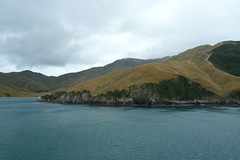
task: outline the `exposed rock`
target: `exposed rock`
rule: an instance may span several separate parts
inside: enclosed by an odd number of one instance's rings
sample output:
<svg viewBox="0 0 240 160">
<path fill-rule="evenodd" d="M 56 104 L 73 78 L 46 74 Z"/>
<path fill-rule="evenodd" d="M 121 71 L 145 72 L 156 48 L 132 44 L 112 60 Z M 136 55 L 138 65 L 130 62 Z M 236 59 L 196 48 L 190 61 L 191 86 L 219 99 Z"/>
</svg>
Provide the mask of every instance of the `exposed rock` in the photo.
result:
<svg viewBox="0 0 240 160">
<path fill-rule="evenodd" d="M 233 100 L 225 99 L 218 100 L 220 99 L 208 100 L 199 100 L 189 101 L 169 100 L 165 100 L 157 99 L 154 97 L 152 97 L 148 94 L 144 93 L 139 96 L 135 98 L 125 98 L 107 99 L 107 98 L 103 96 L 93 97 L 90 93 L 80 94 L 75 94 L 72 92 L 70 93 L 65 93 L 59 97 L 55 99 L 44 99 L 44 97 L 39 98 L 38 102 L 39 101 L 47 101 L 64 104 L 86 104 L 107 105 L 114 105 L 118 106 L 122 105 L 127 106 L 137 106 L 158 107 L 164 107 L 169 106 L 167 107 L 184 106 L 240 106 L 240 100 Z"/>
</svg>

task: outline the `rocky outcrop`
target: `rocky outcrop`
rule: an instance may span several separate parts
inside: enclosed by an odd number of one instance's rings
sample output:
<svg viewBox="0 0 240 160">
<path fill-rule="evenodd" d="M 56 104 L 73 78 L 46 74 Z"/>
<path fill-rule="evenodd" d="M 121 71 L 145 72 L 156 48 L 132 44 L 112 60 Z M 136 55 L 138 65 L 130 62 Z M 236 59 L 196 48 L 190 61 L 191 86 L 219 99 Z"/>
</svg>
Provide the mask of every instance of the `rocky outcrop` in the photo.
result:
<svg viewBox="0 0 240 160">
<path fill-rule="evenodd" d="M 124 98 L 108 99 L 104 96 L 103 95 L 94 97 L 89 93 L 84 93 L 80 94 L 79 92 L 77 93 L 71 92 L 69 93 L 63 92 L 62 95 L 57 95 L 60 96 L 54 99 L 46 99 L 46 97 L 42 97 L 37 101 L 51 102 L 63 104 L 89 104 L 102 105 L 123 106 L 134 106 L 155 107 L 163 107 L 192 106 L 240 106 L 240 100 L 223 99 L 205 100 L 182 101 L 176 100 L 160 100 L 143 93 L 139 96 L 135 98 Z"/>
</svg>

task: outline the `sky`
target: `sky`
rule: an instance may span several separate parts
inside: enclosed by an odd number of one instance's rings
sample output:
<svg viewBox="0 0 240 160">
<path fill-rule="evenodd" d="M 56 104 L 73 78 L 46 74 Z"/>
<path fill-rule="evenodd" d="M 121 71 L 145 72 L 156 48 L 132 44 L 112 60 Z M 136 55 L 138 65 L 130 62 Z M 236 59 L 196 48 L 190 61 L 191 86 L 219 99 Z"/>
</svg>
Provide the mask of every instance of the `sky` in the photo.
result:
<svg viewBox="0 0 240 160">
<path fill-rule="evenodd" d="M 48 75 L 57 76 L 66 73 L 79 71 L 93 67 L 102 66 L 122 58 L 134 58 L 149 59 L 175 55 L 188 49 L 201 45 L 208 44 L 213 45 L 219 42 L 229 40 L 240 40 L 240 23 L 239 19 L 240 11 L 239 7 L 240 5 L 240 0 L 122 0 L 118 1 L 114 0 L 0 0 L 0 72 L 10 72 L 15 71 L 30 70 Z"/>
</svg>

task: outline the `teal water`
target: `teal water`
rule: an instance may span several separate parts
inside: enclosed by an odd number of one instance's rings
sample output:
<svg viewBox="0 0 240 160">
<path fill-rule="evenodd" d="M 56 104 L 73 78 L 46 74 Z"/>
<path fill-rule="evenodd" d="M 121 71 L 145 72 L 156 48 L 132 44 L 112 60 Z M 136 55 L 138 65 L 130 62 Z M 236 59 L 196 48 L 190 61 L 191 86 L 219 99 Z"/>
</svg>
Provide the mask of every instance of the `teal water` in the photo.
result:
<svg viewBox="0 0 240 160">
<path fill-rule="evenodd" d="M 120 160 L 134 160 L 149 159 L 153 160 L 166 159 L 199 159 L 236 160 L 240 159 L 240 108 L 222 107 L 196 108 L 158 108 L 154 109 L 148 108 L 122 107 L 104 107 L 85 105 L 63 105 L 57 104 L 36 102 L 36 98 L 0 98 L 0 160 L 83 160 L 87 159 Z"/>
</svg>

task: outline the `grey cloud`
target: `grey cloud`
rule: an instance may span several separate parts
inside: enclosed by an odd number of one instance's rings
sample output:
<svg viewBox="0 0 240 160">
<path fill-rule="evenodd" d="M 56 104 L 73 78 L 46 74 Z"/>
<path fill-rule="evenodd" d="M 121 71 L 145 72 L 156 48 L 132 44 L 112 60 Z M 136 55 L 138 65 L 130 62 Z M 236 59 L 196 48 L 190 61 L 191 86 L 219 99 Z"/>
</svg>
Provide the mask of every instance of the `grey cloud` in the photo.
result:
<svg viewBox="0 0 240 160">
<path fill-rule="evenodd" d="M 14 1 L 1 1 L 3 5 L 0 8 L 0 40 L 2 43 L 0 44 L 1 50 L 0 54 L 8 57 L 8 59 L 18 67 L 45 65 L 54 66 L 63 66 L 69 63 L 77 63 L 81 64 L 92 63 L 96 60 L 97 55 L 91 55 L 91 53 L 81 53 L 83 46 L 76 44 L 71 44 L 72 41 L 78 41 L 84 35 L 86 39 L 90 35 L 94 33 L 94 30 L 102 30 L 114 14 L 111 12 L 118 12 L 117 8 L 112 8 L 113 4 L 119 6 L 120 3 L 106 0 L 104 1 L 72 1 L 74 0 L 66 1 L 63 0 L 57 1 L 36 1 L 24 0 L 20 2 Z"/>
<path fill-rule="evenodd" d="M 10 60 L 14 63 L 14 62 L 19 66 L 23 66 L 46 65 L 61 65 L 66 64 L 70 53 L 74 53 L 74 48 L 68 48 L 69 43 L 71 40 L 71 33 L 66 32 L 63 28 L 55 26 L 44 28 L 38 27 L 40 28 L 35 28 L 30 31 L 26 32 L 19 36 L 14 36 L 9 38 L 5 40 L 1 47 L 3 51 L 1 54 L 7 55 Z"/>
<path fill-rule="evenodd" d="M 20 69 L 23 68 L 46 68 L 63 67 L 75 65 L 90 66 L 96 64 L 106 64 L 118 58 L 128 57 L 149 58 L 156 58 L 179 53 L 186 49 L 199 45 L 208 43 L 213 44 L 225 40 L 239 40 L 240 34 L 240 23 L 238 20 L 240 2 L 237 0 L 221 1 L 215 0 L 171 0 L 167 1 L 145 0 L 122 0 L 120 1 L 108 0 L 23 0 L 19 1 L 15 0 L 0 0 L 0 56 L 5 58 L 10 67 L 15 66 Z"/>
<path fill-rule="evenodd" d="M 59 7 L 64 10 L 61 11 L 63 18 L 65 17 L 65 19 L 62 20 L 64 20 L 75 25 L 85 26 L 86 27 L 90 27 L 91 29 L 96 28 L 100 28 L 105 26 L 109 24 L 108 23 L 112 21 L 116 15 L 120 14 L 126 2 L 122 1 L 103 0 L 97 1 L 96 0 L 80 1 L 72 0 L 68 1 L 64 1 L 62 0 L 59 6 Z"/>
</svg>

